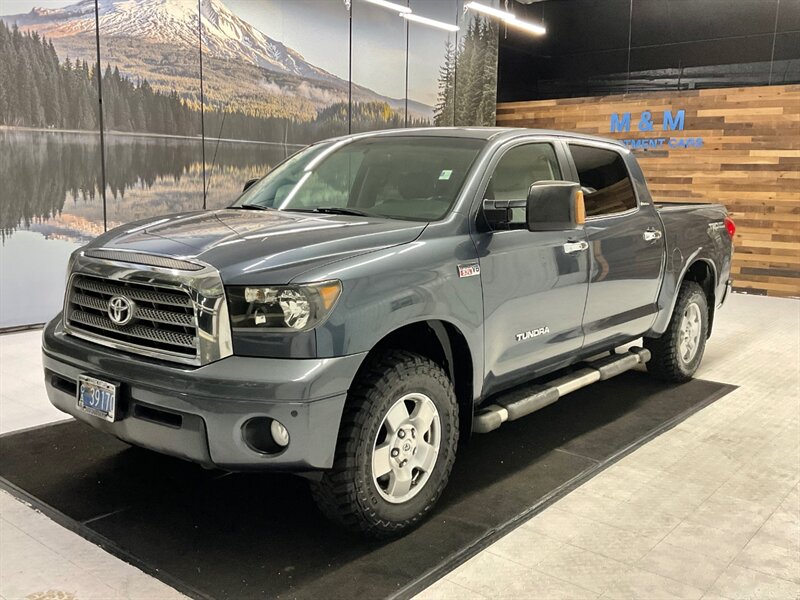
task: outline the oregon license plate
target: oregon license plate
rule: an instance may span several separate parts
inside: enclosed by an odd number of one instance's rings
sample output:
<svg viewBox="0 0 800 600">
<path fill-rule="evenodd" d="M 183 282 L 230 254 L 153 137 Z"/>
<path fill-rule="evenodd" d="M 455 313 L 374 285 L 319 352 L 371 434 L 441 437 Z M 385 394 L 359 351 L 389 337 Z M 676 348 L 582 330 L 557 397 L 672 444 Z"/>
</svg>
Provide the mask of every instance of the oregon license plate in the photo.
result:
<svg viewBox="0 0 800 600">
<path fill-rule="evenodd" d="M 87 375 L 80 375 L 78 380 L 77 399 L 77 404 L 78 408 L 97 417 L 113 422 L 115 418 L 116 403 L 119 386 L 116 384 L 100 380 Z"/>
</svg>

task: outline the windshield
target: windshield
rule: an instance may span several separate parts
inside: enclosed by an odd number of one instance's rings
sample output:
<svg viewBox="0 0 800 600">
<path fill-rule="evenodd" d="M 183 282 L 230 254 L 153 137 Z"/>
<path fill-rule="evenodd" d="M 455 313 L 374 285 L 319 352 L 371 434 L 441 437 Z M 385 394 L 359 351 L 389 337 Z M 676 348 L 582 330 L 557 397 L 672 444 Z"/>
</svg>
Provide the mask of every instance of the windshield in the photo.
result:
<svg viewBox="0 0 800 600">
<path fill-rule="evenodd" d="M 440 219 L 446 214 L 457 197 L 471 166 L 484 144 L 482 140 L 460 138 L 411 136 L 376 136 L 314 145 L 294 155 L 248 189 L 232 206 L 246 208 L 269 208 L 292 211 L 327 212 L 427 221 Z"/>
</svg>

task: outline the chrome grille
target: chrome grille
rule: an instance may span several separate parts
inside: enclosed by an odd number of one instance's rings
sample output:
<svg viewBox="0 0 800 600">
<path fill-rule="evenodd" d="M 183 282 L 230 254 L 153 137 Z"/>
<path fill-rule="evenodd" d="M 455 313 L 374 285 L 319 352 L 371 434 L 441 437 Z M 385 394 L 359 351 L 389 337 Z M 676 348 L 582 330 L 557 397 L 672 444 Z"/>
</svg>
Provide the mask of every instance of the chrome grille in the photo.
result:
<svg viewBox="0 0 800 600">
<path fill-rule="evenodd" d="M 72 278 L 66 305 L 66 321 L 70 329 L 138 348 L 190 358 L 198 355 L 198 337 L 193 303 L 188 293 L 176 289 L 138 282 L 120 281 L 83 275 L 76 275 Z M 134 320 L 125 325 L 120 325 L 111 320 L 108 313 L 108 301 L 115 296 L 123 296 L 136 303 Z"/>
<path fill-rule="evenodd" d="M 170 292 L 156 291 L 154 286 L 149 286 L 124 282 L 117 282 L 109 280 L 103 280 L 81 276 L 73 280 L 73 287 L 103 295 L 111 296 L 119 294 L 124 291 L 127 297 L 136 301 L 142 301 L 157 304 L 191 308 L 192 304 L 188 295 Z"/>
</svg>

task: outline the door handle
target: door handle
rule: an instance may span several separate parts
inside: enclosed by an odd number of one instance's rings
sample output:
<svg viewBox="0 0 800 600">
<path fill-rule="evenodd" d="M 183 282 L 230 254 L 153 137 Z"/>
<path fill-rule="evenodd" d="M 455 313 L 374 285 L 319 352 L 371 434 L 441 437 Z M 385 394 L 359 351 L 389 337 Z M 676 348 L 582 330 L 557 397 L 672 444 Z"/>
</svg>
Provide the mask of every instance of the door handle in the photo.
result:
<svg viewBox="0 0 800 600">
<path fill-rule="evenodd" d="M 588 250 L 589 246 L 588 242 L 581 240 L 583 241 L 572 242 L 568 242 L 563 245 L 564 253 L 571 254 Z"/>
<path fill-rule="evenodd" d="M 643 232 L 643 239 L 648 242 L 658 240 L 662 238 L 662 232 L 654 228 L 649 228 Z"/>
</svg>

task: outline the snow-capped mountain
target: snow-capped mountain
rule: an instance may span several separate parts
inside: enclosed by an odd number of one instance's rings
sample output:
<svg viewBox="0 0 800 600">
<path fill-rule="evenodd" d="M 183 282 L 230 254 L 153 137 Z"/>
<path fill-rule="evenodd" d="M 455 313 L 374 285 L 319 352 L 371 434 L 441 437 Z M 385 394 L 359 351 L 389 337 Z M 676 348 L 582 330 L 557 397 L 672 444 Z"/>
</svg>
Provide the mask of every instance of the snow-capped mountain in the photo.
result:
<svg viewBox="0 0 800 600">
<path fill-rule="evenodd" d="M 273 72 L 296 75 L 308 79 L 333 81 L 339 78 L 307 62 L 298 52 L 271 38 L 237 16 L 219 0 L 200 0 L 204 52 L 211 56 L 245 61 Z M 178 44 L 196 49 L 198 41 L 198 0 L 99 0 L 99 27 L 103 37 L 124 36 L 161 43 Z M 95 28 L 94 0 L 83 1 L 58 9 L 34 8 L 30 13 L 1 17 L 9 23 L 16 22 L 22 29 L 30 28 L 55 39 L 93 32 Z"/>
<path fill-rule="evenodd" d="M 268 36 L 238 16 L 224 4 L 224 0 L 201 0 L 198 14 L 198 0 L 98 0 L 99 27 L 103 59 L 127 76 L 145 79 L 162 91 L 178 89 L 182 95 L 196 98 L 196 94 L 187 91 L 186 82 L 197 78 L 196 62 L 199 30 L 202 30 L 203 55 L 210 63 L 205 75 L 210 84 L 206 90 L 206 99 L 213 103 L 233 107 L 236 103 L 254 105 L 267 95 L 293 96 L 309 102 L 318 109 L 348 99 L 348 81 L 306 61 L 299 52 Z M 24 14 L 0 16 L 8 25 L 15 24 L 25 31 L 36 31 L 52 40 L 59 55 L 94 62 L 96 53 L 94 0 L 82 0 L 61 8 L 35 8 Z M 404 98 L 392 98 L 354 82 L 352 93 L 356 101 L 384 101 L 396 110 L 402 110 L 406 104 Z M 409 99 L 407 108 L 414 117 L 432 118 L 432 107 Z M 261 70 L 261 76 L 254 75 L 253 70 Z"/>
</svg>

